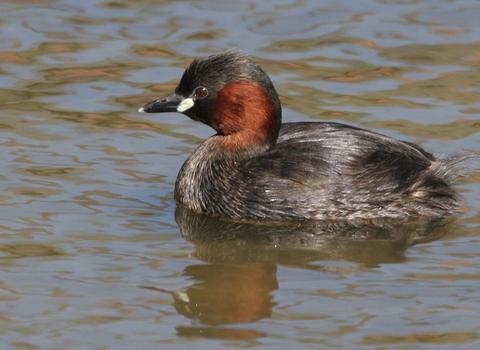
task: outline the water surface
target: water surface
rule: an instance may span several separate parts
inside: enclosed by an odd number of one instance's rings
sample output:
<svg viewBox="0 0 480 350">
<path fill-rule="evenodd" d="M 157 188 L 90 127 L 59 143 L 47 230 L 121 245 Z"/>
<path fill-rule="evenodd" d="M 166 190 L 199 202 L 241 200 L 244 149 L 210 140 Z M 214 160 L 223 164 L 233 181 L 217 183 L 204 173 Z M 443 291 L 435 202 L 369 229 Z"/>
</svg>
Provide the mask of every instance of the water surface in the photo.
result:
<svg viewBox="0 0 480 350">
<path fill-rule="evenodd" d="M 203 349 L 222 348 L 465 349 L 480 348 L 480 206 L 479 163 L 472 163 L 457 184 L 465 198 L 464 213 L 455 220 L 432 224 L 413 220 L 356 230 L 333 227 L 319 233 L 293 227 L 250 226 L 209 220 L 175 210 L 172 187 L 183 160 L 213 131 L 179 114 L 148 115 L 136 113 L 141 105 L 172 90 L 192 58 L 237 48 L 253 56 L 270 75 L 282 100 L 285 121 L 340 121 L 420 144 L 438 155 L 464 150 L 478 153 L 480 122 L 480 4 L 476 1 L 406 1 L 394 0 L 323 2 L 304 0 L 230 2 L 214 0 L 183 1 L 71 0 L 30 1 L 0 1 L 0 147 L 2 193 L 0 197 L 0 333 L 4 349 Z"/>
</svg>

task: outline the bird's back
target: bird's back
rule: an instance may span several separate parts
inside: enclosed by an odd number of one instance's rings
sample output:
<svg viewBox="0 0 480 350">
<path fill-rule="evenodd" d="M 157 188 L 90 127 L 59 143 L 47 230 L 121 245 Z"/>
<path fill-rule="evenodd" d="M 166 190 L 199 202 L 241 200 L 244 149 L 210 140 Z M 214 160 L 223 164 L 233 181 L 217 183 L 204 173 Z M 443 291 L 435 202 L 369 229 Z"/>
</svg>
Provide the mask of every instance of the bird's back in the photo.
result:
<svg viewBox="0 0 480 350">
<path fill-rule="evenodd" d="M 305 123 L 283 123 L 277 144 L 266 153 L 246 161 L 242 166 L 243 182 L 247 194 L 244 200 L 249 203 L 246 209 L 253 217 L 273 217 L 279 219 L 305 219 L 309 220 L 393 217 L 397 218 L 412 215 L 442 216 L 458 210 L 458 196 L 451 186 L 451 182 L 460 163 L 465 159 L 461 156 L 453 156 L 439 160 L 418 146 L 361 129 L 337 123 Z"/>
</svg>

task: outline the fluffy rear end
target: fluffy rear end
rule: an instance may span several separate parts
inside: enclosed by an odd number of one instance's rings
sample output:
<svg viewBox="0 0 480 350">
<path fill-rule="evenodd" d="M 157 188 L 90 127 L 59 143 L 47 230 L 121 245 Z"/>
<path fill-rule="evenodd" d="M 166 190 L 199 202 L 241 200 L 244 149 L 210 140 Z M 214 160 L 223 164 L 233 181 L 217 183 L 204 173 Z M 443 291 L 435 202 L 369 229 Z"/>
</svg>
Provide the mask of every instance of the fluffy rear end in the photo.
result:
<svg viewBox="0 0 480 350">
<path fill-rule="evenodd" d="M 431 216 L 441 216 L 458 212 L 460 208 L 460 197 L 452 186 L 453 181 L 458 177 L 460 172 L 465 166 L 466 161 L 472 157 L 470 154 L 461 153 L 457 153 L 433 161 L 429 168 L 418 180 L 412 187 L 412 196 L 422 209 L 420 214 Z"/>
</svg>

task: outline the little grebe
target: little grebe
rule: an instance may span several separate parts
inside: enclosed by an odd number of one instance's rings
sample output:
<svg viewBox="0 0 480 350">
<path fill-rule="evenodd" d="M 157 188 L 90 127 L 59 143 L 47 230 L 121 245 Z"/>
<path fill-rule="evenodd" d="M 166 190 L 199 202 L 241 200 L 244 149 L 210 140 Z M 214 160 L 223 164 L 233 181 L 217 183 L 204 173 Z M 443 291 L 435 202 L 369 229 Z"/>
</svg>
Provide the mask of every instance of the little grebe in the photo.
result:
<svg viewBox="0 0 480 350">
<path fill-rule="evenodd" d="M 169 95 L 149 103 L 138 111 L 150 113 L 178 112 L 212 127 L 217 132 L 200 145 L 184 163 L 177 177 L 174 196 L 178 205 L 206 214 L 237 219 L 303 220 L 401 218 L 412 215 L 439 217 L 454 213 L 459 207 L 457 194 L 450 185 L 465 156 L 455 155 L 439 160 L 419 146 L 355 127 L 331 122 L 302 122 L 281 124 L 281 105 L 276 91 L 266 72 L 248 56 L 235 51 L 230 51 L 200 60 L 195 59 L 186 70 L 174 92 Z"/>
</svg>

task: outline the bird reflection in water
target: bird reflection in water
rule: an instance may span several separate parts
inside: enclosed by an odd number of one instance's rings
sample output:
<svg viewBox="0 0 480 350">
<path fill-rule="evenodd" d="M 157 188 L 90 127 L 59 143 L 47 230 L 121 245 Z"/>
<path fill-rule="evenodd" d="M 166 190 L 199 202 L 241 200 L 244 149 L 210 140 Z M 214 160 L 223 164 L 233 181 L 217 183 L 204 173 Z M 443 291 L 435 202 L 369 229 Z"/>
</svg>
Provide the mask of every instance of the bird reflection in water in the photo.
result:
<svg viewBox="0 0 480 350">
<path fill-rule="evenodd" d="M 179 207 L 176 211 L 175 217 L 184 239 L 194 245 L 194 256 L 204 263 L 185 267 L 183 273 L 194 281 L 185 291 L 171 293 L 174 298 L 174 306 L 178 313 L 204 324 L 190 327 L 176 327 L 180 336 L 197 336 L 226 339 L 248 339 L 263 336 L 258 330 L 227 329 L 219 325 L 253 322 L 270 317 L 275 304 L 273 292 L 279 288 L 276 273 L 277 264 L 310 270 L 329 271 L 341 274 L 353 273 L 359 268 L 374 268 L 386 263 L 400 263 L 405 261 L 405 250 L 413 244 L 426 242 L 442 238 L 452 227 L 443 220 L 427 218 L 410 218 L 402 221 L 388 220 L 345 222 L 284 223 L 272 224 L 232 221 L 214 218 Z"/>
</svg>

